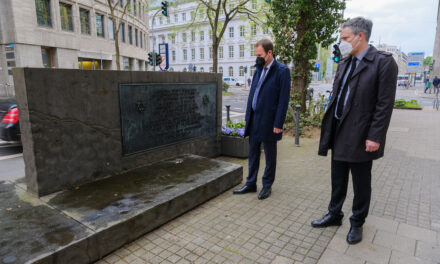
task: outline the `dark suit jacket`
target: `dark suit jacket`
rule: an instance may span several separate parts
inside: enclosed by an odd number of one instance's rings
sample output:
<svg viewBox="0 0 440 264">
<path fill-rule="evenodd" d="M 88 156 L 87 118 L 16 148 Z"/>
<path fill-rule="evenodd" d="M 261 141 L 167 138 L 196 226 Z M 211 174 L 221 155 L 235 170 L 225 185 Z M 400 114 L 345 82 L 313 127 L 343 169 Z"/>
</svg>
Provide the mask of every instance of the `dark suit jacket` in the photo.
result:
<svg viewBox="0 0 440 264">
<path fill-rule="evenodd" d="M 334 115 L 338 90 L 341 85 L 346 67 L 349 65 L 350 59 L 347 58 L 341 61 L 338 67 L 333 86 L 333 95 L 323 119 L 322 123 L 319 150 L 318 154 L 323 156 L 327 155 L 328 150 L 332 148 L 332 153 L 335 160 L 351 162 L 363 162 L 377 159 L 383 156 L 387 132 L 391 118 L 395 98 L 398 69 L 397 64 L 390 53 L 379 51 L 371 45 L 370 48 L 365 56 L 355 70 L 349 83 L 350 89 L 350 93 L 345 108 L 335 135 L 334 136 L 332 127 L 335 120 Z M 372 152 L 365 152 L 365 143 L 366 139 L 380 143 L 380 147 L 378 151 Z"/>
<path fill-rule="evenodd" d="M 252 103 L 259 79 L 263 69 L 261 68 L 257 68 L 254 74 L 248 99 L 245 119 L 246 123 L 245 136 L 249 136 L 250 133 L 255 140 L 263 142 L 266 141 L 277 141 L 282 139 L 282 133 L 278 134 L 273 133 L 274 127 L 282 129 L 285 119 L 289 101 L 291 84 L 290 71 L 287 66 L 274 60 L 272 65 L 264 80 L 258 96 L 256 108 L 255 112 L 252 111 Z M 252 119 L 256 123 L 251 126 L 253 127 L 257 127 L 256 131 L 250 131 L 250 123 Z M 255 113 L 254 117 L 250 116 Z"/>
</svg>

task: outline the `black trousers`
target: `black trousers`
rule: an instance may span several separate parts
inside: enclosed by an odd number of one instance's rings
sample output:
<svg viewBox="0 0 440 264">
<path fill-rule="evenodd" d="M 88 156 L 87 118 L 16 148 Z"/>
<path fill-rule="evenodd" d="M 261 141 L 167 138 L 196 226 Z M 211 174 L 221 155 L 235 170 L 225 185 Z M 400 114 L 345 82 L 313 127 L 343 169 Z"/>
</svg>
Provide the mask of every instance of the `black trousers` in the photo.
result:
<svg viewBox="0 0 440 264">
<path fill-rule="evenodd" d="M 353 162 L 338 161 L 334 159 L 332 154 L 331 169 L 331 181 L 332 187 L 331 200 L 328 207 L 329 213 L 332 215 L 343 215 L 342 208 L 346 197 L 349 179 L 349 174 L 351 170 L 353 185 L 354 195 L 352 209 L 352 215 L 350 218 L 351 226 L 359 227 L 363 225 L 368 215 L 371 197 L 371 171 L 373 162 L 371 161 L 357 163 Z M 337 127 L 339 122 L 336 122 L 333 128 L 335 133 L 337 133 Z"/>
<path fill-rule="evenodd" d="M 257 132 L 258 128 L 255 125 L 252 118 L 249 125 L 250 129 L 249 144 L 249 155 L 248 159 L 249 163 L 249 174 L 246 181 L 246 185 L 250 186 L 254 186 L 256 185 L 260 162 L 261 146 L 262 142 L 264 147 L 266 165 L 263 177 L 262 178 L 262 183 L 263 187 L 270 189 L 275 179 L 277 156 L 277 141 L 267 141 L 261 142 L 255 139 L 252 134 Z M 254 117 L 256 113 L 252 113 L 252 117 Z"/>
</svg>

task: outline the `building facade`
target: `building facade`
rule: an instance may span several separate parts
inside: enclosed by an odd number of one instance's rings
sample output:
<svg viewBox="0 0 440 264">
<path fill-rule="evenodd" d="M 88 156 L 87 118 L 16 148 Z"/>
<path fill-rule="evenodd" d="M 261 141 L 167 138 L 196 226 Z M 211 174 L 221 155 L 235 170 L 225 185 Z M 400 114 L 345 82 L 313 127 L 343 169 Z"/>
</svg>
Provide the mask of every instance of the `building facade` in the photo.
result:
<svg viewBox="0 0 440 264">
<path fill-rule="evenodd" d="M 0 96 L 5 96 L 13 95 L 12 67 L 37 67 L 83 69 L 104 69 L 113 70 L 117 69 L 114 42 L 115 37 L 119 37 L 121 69 L 132 70 L 146 70 L 147 51 L 149 47 L 148 36 L 148 14 L 142 0 L 122 0 L 116 11 L 117 16 L 121 15 L 120 11 L 127 1 L 131 1 L 128 11 L 121 22 L 119 36 L 115 36 L 113 28 L 113 20 L 106 0 L 0 0 Z"/>
<path fill-rule="evenodd" d="M 434 44 L 433 57 L 433 72 L 431 72 L 431 80 L 436 76 L 440 77 L 440 0 L 438 4 L 437 22 L 435 40 Z"/>
<path fill-rule="evenodd" d="M 169 14 L 167 18 L 159 13 L 153 20 L 155 10 L 150 11 L 150 43 L 157 52 L 159 43 L 168 43 L 169 47 L 169 53 L 170 71 L 188 71 L 207 72 L 212 71 L 212 39 L 211 28 L 209 22 L 195 19 L 196 13 L 197 3 L 191 1 L 180 3 L 175 7 L 170 7 L 168 11 Z M 239 82 L 244 83 L 253 76 L 255 63 L 254 46 L 257 41 L 264 38 L 272 39 L 269 30 L 248 20 L 243 17 L 236 16 L 228 25 L 221 42 L 218 52 L 218 72 L 223 73 L 224 78 L 229 77 L 236 78 Z M 250 2 L 248 7 L 256 10 L 265 2 L 254 0 Z"/>
<path fill-rule="evenodd" d="M 379 44 L 377 47 L 378 50 L 380 50 L 388 52 L 392 54 L 398 66 L 398 73 L 399 75 L 403 75 L 407 74 L 408 56 L 403 52 L 396 46 L 383 44 Z"/>
</svg>

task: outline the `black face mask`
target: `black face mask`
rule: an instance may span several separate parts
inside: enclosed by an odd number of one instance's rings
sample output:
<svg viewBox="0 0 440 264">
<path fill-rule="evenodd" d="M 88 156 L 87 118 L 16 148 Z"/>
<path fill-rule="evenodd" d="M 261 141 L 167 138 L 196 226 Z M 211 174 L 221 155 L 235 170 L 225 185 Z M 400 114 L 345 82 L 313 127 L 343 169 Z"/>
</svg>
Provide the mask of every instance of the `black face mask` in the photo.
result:
<svg viewBox="0 0 440 264">
<path fill-rule="evenodd" d="M 256 65 L 260 67 L 263 67 L 265 64 L 266 63 L 264 58 L 262 57 L 257 57 L 256 60 Z"/>
</svg>

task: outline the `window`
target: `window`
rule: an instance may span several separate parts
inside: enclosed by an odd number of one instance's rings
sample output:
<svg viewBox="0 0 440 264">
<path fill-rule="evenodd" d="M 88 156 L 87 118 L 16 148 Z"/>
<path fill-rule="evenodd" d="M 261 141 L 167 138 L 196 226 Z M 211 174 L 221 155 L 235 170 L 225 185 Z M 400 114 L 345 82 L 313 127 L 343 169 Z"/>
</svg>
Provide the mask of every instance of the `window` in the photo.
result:
<svg viewBox="0 0 440 264">
<path fill-rule="evenodd" d="M 60 10 L 61 26 L 63 30 L 70 31 L 74 31 L 73 24 L 72 9 L 72 5 L 70 5 L 65 3 L 61 3 L 60 1 Z"/>
<path fill-rule="evenodd" d="M 138 29 L 135 29 L 135 44 L 137 48 L 138 45 Z"/>
<path fill-rule="evenodd" d="M 88 10 L 80 8 L 80 17 L 81 29 L 81 33 L 86 34 L 90 34 L 90 15 L 89 17 L 90 12 Z"/>
<path fill-rule="evenodd" d="M 187 49 L 183 49 L 183 58 L 186 62 L 187 58 Z"/>
<path fill-rule="evenodd" d="M 52 53 L 52 49 L 48 48 L 41 48 L 41 52 L 42 56 L 43 67 L 48 68 L 52 68 L 53 66 L 53 60 Z"/>
<path fill-rule="evenodd" d="M 178 23 L 178 14 L 174 14 L 174 22 L 177 23 Z"/>
<path fill-rule="evenodd" d="M 240 45 L 239 48 L 239 55 L 241 58 L 244 57 L 245 47 L 244 45 Z"/>
<path fill-rule="evenodd" d="M 251 66 L 250 69 L 250 76 L 252 77 L 254 75 L 256 67 L 255 69 L 255 66 Z"/>
<path fill-rule="evenodd" d="M 159 24 L 162 25 L 163 23 L 163 18 L 161 15 L 159 18 Z"/>
<path fill-rule="evenodd" d="M 209 47 L 209 58 L 212 59 L 213 57 L 213 51 L 212 47 Z"/>
<path fill-rule="evenodd" d="M 255 56 L 255 51 L 254 46 L 256 45 L 252 44 L 250 46 L 250 56 Z"/>
<path fill-rule="evenodd" d="M 137 2 L 138 1 L 134 0 L 133 5 L 133 13 L 136 17 L 137 11 Z"/>
<path fill-rule="evenodd" d="M 241 66 L 239 68 L 239 76 L 244 76 L 244 68 L 245 67 Z"/>
<path fill-rule="evenodd" d="M 124 70 L 130 70 L 130 62 L 129 58 L 125 57 L 123 57 L 123 66 Z"/>
<path fill-rule="evenodd" d="M 176 40 L 175 42 L 176 39 L 176 37 L 174 34 L 173 36 L 172 34 L 171 39 L 172 44 L 175 44 Z"/>
<path fill-rule="evenodd" d="M 234 46 L 229 46 L 229 58 L 234 58 Z"/>
<path fill-rule="evenodd" d="M 204 60 L 204 51 L 205 49 L 204 48 L 200 48 L 200 59 L 203 60 Z"/>
<path fill-rule="evenodd" d="M 191 33 L 191 41 L 194 42 L 195 42 L 196 38 L 196 34 L 193 30 Z"/>
<path fill-rule="evenodd" d="M 251 27 L 251 34 L 252 36 L 256 36 L 257 32 L 257 25 L 256 24 L 252 24 Z"/>
<path fill-rule="evenodd" d="M 199 33 L 200 37 L 200 41 L 204 41 L 204 31 L 200 31 Z"/>
<path fill-rule="evenodd" d="M 245 26 L 240 26 L 240 37 L 245 37 Z"/>
<path fill-rule="evenodd" d="M 255 9 L 257 8 L 257 0 L 252 0 L 252 8 Z"/>
<path fill-rule="evenodd" d="M 195 17 L 195 12 L 193 11 L 190 12 L 190 18 L 192 22 Z"/>
<path fill-rule="evenodd" d="M 186 20 L 186 13 L 182 13 L 182 21 L 185 22 Z"/>
<path fill-rule="evenodd" d="M 35 0 L 36 11 L 37 17 L 37 21 L 38 25 L 43 26 L 52 27 L 51 12 L 50 4 L 50 0 Z"/>
<path fill-rule="evenodd" d="M 121 8 L 125 7 L 124 6 L 123 0 L 119 0 L 119 7 Z"/>
<path fill-rule="evenodd" d="M 143 48 L 143 36 L 142 31 L 139 32 L 140 36 L 140 47 Z"/>
<path fill-rule="evenodd" d="M 114 40 L 114 36 L 113 21 L 110 17 L 108 20 L 108 24 L 109 38 L 110 40 Z"/>
<path fill-rule="evenodd" d="M 192 48 L 191 51 L 191 56 L 192 60 L 195 60 L 196 55 L 195 54 L 195 48 Z"/>
<path fill-rule="evenodd" d="M 233 27 L 229 27 L 229 36 L 230 38 L 234 38 L 234 28 Z"/>
<path fill-rule="evenodd" d="M 96 26 L 97 36 L 100 37 L 105 37 L 104 30 L 104 16 L 99 14 L 96 14 Z"/>
<path fill-rule="evenodd" d="M 229 70 L 228 72 L 230 77 L 233 77 L 234 73 L 232 65 L 231 67 L 230 65 Z"/>
<path fill-rule="evenodd" d="M 132 45 L 133 43 L 132 28 L 132 26 L 128 26 L 128 32 L 129 44 Z"/>
<path fill-rule="evenodd" d="M 152 25 L 156 25 L 156 19 L 154 17 L 152 20 Z"/>
<path fill-rule="evenodd" d="M 218 49 L 218 55 L 219 59 L 223 59 L 223 48 L 221 45 Z"/>
<path fill-rule="evenodd" d="M 176 60 L 176 52 L 174 49 L 172 52 L 172 61 L 175 62 Z"/>
<path fill-rule="evenodd" d="M 204 72 L 204 67 L 200 67 L 200 72 Z"/>
<path fill-rule="evenodd" d="M 213 72 L 213 67 L 209 67 L 209 72 Z"/>
<path fill-rule="evenodd" d="M 211 29 L 209 32 L 209 39 L 212 40 L 213 38 L 213 34 Z"/>
<path fill-rule="evenodd" d="M 124 43 L 125 43 L 125 23 L 120 23 L 119 32 L 120 41 Z"/>
<path fill-rule="evenodd" d="M 223 67 L 219 67 L 218 72 L 219 73 L 223 73 Z"/>
<path fill-rule="evenodd" d="M 185 32 L 183 33 L 182 34 L 182 40 L 183 42 L 187 42 L 187 33 Z"/>
<path fill-rule="evenodd" d="M 170 16 L 167 16 L 167 24 L 171 24 L 171 20 Z"/>
</svg>

